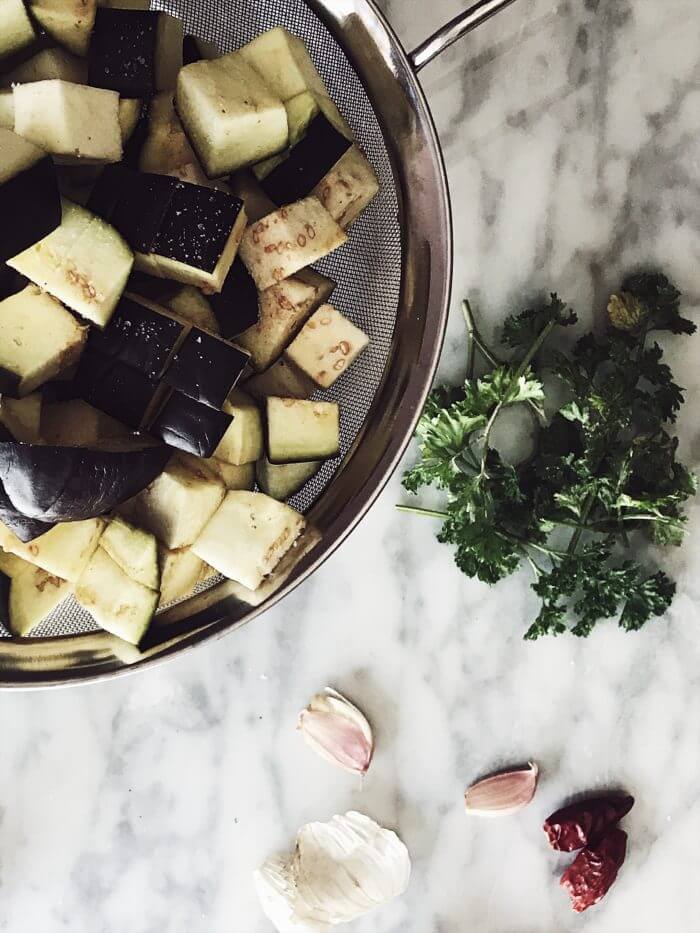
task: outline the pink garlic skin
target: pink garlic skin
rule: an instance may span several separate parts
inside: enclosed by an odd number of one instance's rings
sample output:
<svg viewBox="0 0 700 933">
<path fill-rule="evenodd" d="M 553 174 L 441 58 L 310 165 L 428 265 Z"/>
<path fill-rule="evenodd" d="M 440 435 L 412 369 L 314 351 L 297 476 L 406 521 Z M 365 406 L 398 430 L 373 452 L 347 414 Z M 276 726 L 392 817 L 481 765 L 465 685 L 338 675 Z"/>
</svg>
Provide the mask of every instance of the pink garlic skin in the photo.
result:
<svg viewBox="0 0 700 933">
<path fill-rule="evenodd" d="M 530 803 L 536 791 L 539 769 L 536 763 L 530 762 L 526 768 L 520 768 L 487 777 L 468 788 L 465 794 L 465 804 L 468 814 L 490 817 L 509 815 L 519 811 Z"/>
<path fill-rule="evenodd" d="M 321 757 L 351 773 L 365 775 L 373 758 L 374 742 L 371 727 L 363 713 L 347 699 L 328 686 L 323 692 L 315 695 L 307 707 L 300 713 L 298 727 L 307 743 Z"/>
</svg>

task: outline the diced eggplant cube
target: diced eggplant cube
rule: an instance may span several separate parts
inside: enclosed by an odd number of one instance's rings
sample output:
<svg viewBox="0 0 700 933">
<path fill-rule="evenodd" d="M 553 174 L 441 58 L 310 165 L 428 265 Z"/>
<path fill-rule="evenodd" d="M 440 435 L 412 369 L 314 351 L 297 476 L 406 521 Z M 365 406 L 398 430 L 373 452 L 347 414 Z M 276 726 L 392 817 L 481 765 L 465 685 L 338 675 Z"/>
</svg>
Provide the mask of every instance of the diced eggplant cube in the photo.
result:
<svg viewBox="0 0 700 933">
<path fill-rule="evenodd" d="M 217 449 L 232 421 L 231 415 L 196 401 L 180 392 L 173 392 L 151 426 L 150 432 L 170 446 L 203 458 L 211 457 Z"/>
<path fill-rule="evenodd" d="M 289 361 L 281 356 L 270 368 L 248 380 L 244 385 L 245 390 L 258 399 L 264 399 L 270 396 L 274 396 L 303 399 L 308 399 L 317 388 L 314 382 Z"/>
<path fill-rule="evenodd" d="M 348 237 L 316 198 L 310 197 L 281 208 L 249 227 L 242 239 L 240 247 L 240 256 L 261 291 L 285 279 L 345 244 Z"/>
<path fill-rule="evenodd" d="M 114 90 L 127 97 L 149 97 L 158 91 L 164 91 L 173 87 L 176 76 L 182 64 L 182 27 L 178 20 L 162 12 L 101 8 L 97 12 L 89 52 L 89 81 L 93 86 Z"/>
<path fill-rule="evenodd" d="M 17 397 L 25 396 L 79 359 L 87 336 L 87 328 L 81 325 L 58 301 L 31 284 L 20 292 L 0 302 L 0 368 L 11 375 L 0 382 L 0 392 Z"/>
<path fill-rule="evenodd" d="M 90 614 L 103 629 L 132 644 L 138 644 L 148 627 L 157 607 L 159 596 L 157 592 L 132 579 L 104 549 L 98 547 L 76 584 L 75 593 L 76 599 Z"/>
<path fill-rule="evenodd" d="M 60 226 L 37 243 L 9 260 L 8 264 L 82 316 L 101 327 L 107 324 L 121 296 L 133 264 L 133 255 L 121 236 L 110 226 L 89 211 L 64 199 L 62 203 L 62 218 Z"/>
<path fill-rule="evenodd" d="M 73 590 L 73 584 L 29 563 L 24 563 L 21 569 L 16 571 L 10 580 L 8 609 L 9 615 L 8 626 L 12 634 L 17 637 L 24 637 L 28 635 L 55 610 L 60 603 L 70 595 Z"/>
<path fill-rule="evenodd" d="M 148 425 L 152 415 L 159 405 L 163 395 L 160 384 L 117 360 L 104 355 L 92 349 L 87 349 L 83 354 L 75 376 L 74 382 L 82 399 L 114 418 L 136 430 Z"/>
<path fill-rule="evenodd" d="M 167 174 L 178 177 L 192 166 L 198 166 L 197 159 L 188 140 L 183 127 L 175 110 L 172 92 L 164 92 L 155 96 L 150 106 L 147 131 L 139 159 L 139 169 L 144 172 Z"/>
<path fill-rule="evenodd" d="M 350 148 L 314 189 L 312 193 L 320 200 L 323 205 L 343 229 L 347 229 L 356 220 L 378 193 L 379 189 L 379 182 L 373 168 L 357 145 Z"/>
<path fill-rule="evenodd" d="M 42 50 L 17 66 L 10 72 L 2 76 L 0 83 L 3 87 L 11 87 L 15 84 L 29 83 L 43 80 L 58 79 L 79 84 L 87 84 L 87 68 L 85 62 L 61 48 L 48 48 Z"/>
<path fill-rule="evenodd" d="M 0 129 L 0 217 L 4 219 L 0 227 L 0 263 L 31 246 L 57 228 L 61 222 L 61 204 L 57 178 L 53 161 L 44 151 L 7 129 Z"/>
<path fill-rule="evenodd" d="M 5 90 L 0 90 L 0 129 L 5 129 L 14 130 L 14 103 L 13 94 L 10 88 Z"/>
<path fill-rule="evenodd" d="M 275 499 L 283 501 L 297 493 L 319 470 L 322 465 L 322 461 L 314 461 L 297 463 L 273 464 L 265 457 L 261 457 L 256 466 L 256 475 L 258 483 L 263 492 Z"/>
<path fill-rule="evenodd" d="M 73 582 L 78 579 L 84 568 L 97 547 L 105 526 L 104 519 L 96 518 L 83 521 L 60 523 L 29 543 L 23 542 L 4 526 L 0 526 L 0 546 L 5 550 L 43 569 L 48 573 Z"/>
<path fill-rule="evenodd" d="M 275 464 L 294 463 L 328 459 L 337 455 L 340 447 L 339 410 L 337 403 L 274 397 L 268 397 L 267 402 L 267 437 L 268 459 Z"/>
<path fill-rule="evenodd" d="M 123 147 L 124 148 L 133 135 L 140 121 L 143 117 L 144 106 L 142 101 L 138 99 L 120 98 L 119 105 L 119 121 Z"/>
<path fill-rule="evenodd" d="M 266 370 L 282 352 L 312 313 L 329 298 L 336 284 L 332 280 L 308 268 L 260 293 L 260 318 L 256 324 L 240 335 L 237 342 L 251 354 L 251 364 L 256 371 Z"/>
<path fill-rule="evenodd" d="M 215 60 L 194 62 L 183 68 L 178 75 L 176 101 L 177 110 L 208 177 L 215 178 L 260 161 L 285 149 L 288 142 L 288 127 L 286 110 L 282 101 L 272 93 L 256 71 L 236 51 Z"/>
<path fill-rule="evenodd" d="M 242 201 L 226 192 L 197 185 L 178 182 L 152 248 L 158 272 L 162 277 L 206 288 L 216 292 L 220 291 L 236 256 L 246 225 L 245 209 Z"/>
<path fill-rule="evenodd" d="M 314 96 L 310 92 L 306 91 L 285 102 L 289 129 L 289 137 L 288 148 L 285 152 L 281 153 L 253 166 L 252 171 L 256 179 L 264 179 L 289 156 L 291 149 L 304 138 L 311 123 L 321 112 Z"/>
<path fill-rule="evenodd" d="M 35 19 L 51 37 L 77 55 L 85 57 L 88 53 L 91 35 L 95 19 L 97 4 L 96 0 L 29 0 L 31 12 Z"/>
<path fill-rule="evenodd" d="M 36 392 L 18 400 L 4 395 L 0 401 L 0 420 L 15 439 L 23 443 L 36 444 L 41 443 L 41 428 L 42 398 L 41 393 Z"/>
<path fill-rule="evenodd" d="M 251 462 L 239 465 L 232 464 L 223 462 L 216 459 L 209 459 L 207 462 L 223 482 L 228 490 L 253 490 L 255 483 L 255 464 Z"/>
<path fill-rule="evenodd" d="M 191 595 L 199 581 L 200 576 L 204 563 L 188 548 L 182 548 L 178 550 L 170 550 L 160 545 L 159 551 L 160 579 L 160 599 L 159 606 L 167 605 Z"/>
<path fill-rule="evenodd" d="M 319 114 L 311 123 L 304 138 L 292 148 L 286 158 L 265 177 L 259 182 L 266 194 L 277 204 L 287 204 L 309 196 L 320 182 L 353 144 L 331 124 L 323 114 Z"/>
<path fill-rule="evenodd" d="M 72 162 L 116 162 L 122 158 L 122 145 L 119 118 L 119 95 L 113 91 L 57 80 L 44 80 L 13 87 L 16 132 L 53 154 Z"/>
<path fill-rule="evenodd" d="M 156 539 L 151 533 L 144 531 L 116 516 L 108 524 L 100 540 L 100 545 L 131 579 L 155 591 L 159 590 L 160 578 Z"/>
<path fill-rule="evenodd" d="M 262 418 L 257 403 L 243 392 L 234 391 L 224 405 L 222 410 L 234 418 L 214 453 L 214 457 L 221 461 L 237 466 L 256 461 L 262 454 L 264 443 Z"/>
<path fill-rule="evenodd" d="M 197 538 L 224 498 L 225 490 L 223 483 L 217 479 L 204 467 L 198 468 L 184 463 L 177 454 L 171 459 L 163 473 L 138 495 L 119 509 L 120 514 L 154 534 L 163 545 L 170 549 L 179 549 L 191 545 Z"/>
<path fill-rule="evenodd" d="M 314 380 L 316 384 L 324 388 L 330 387 L 352 364 L 369 343 L 369 337 L 333 307 L 327 304 L 319 308 L 309 319 L 286 351 L 287 357 L 301 370 Z"/>
<path fill-rule="evenodd" d="M 214 293 L 209 296 L 209 301 L 217 320 L 219 333 L 226 339 L 237 337 L 259 320 L 259 304 L 258 291 L 252 278 L 239 256 L 237 256 L 224 282 L 220 293 Z"/>
<path fill-rule="evenodd" d="M 88 337 L 88 347 L 114 359 L 136 370 L 150 379 L 155 380 L 161 376 L 171 356 L 185 333 L 185 326 L 173 318 L 160 313 L 123 296 L 114 315 L 105 329 L 101 331 L 93 329 Z"/>
<path fill-rule="evenodd" d="M 36 39 L 36 33 L 26 9 L 24 0 L 3 0 L 0 4 L 0 61 L 30 45 Z"/>
<path fill-rule="evenodd" d="M 165 306 L 179 318 L 195 326 L 215 334 L 220 334 L 219 325 L 210 301 L 200 290 L 193 286 L 182 285 L 178 287 L 174 294 L 164 301 Z"/>
<path fill-rule="evenodd" d="M 225 576 L 253 589 L 257 588 L 268 574 L 272 572 L 284 555 L 292 546 L 305 527 L 304 517 L 292 509 L 263 494 L 244 491 L 228 492 L 223 502 L 192 547 L 195 554 Z"/>
<path fill-rule="evenodd" d="M 198 402 L 216 409 L 220 409 L 240 378 L 247 364 L 249 358 L 248 354 L 232 344 L 197 328 L 193 328 L 185 338 L 174 357 L 164 376 L 164 382 Z"/>
<path fill-rule="evenodd" d="M 45 404 L 42 411 L 41 436 L 46 444 L 57 446 L 97 446 L 104 441 L 125 439 L 133 435 L 125 425 L 96 408 L 81 399 L 73 399 Z"/>
</svg>

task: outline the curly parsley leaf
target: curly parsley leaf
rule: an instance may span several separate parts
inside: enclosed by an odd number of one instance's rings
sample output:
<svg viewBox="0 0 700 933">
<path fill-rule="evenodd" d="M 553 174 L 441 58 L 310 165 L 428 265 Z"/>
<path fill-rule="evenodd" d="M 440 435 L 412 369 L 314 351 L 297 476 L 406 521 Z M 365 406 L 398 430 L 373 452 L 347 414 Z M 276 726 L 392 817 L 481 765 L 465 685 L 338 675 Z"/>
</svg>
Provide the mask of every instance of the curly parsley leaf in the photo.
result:
<svg viewBox="0 0 700 933">
<path fill-rule="evenodd" d="M 417 430 L 421 459 L 404 477 L 404 486 L 412 494 L 429 485 L 444 491 L 447 503 L 440 513 L 407 506 L 403 509 L 443 519 L 439 540 L 454 547 L 457 566 L 466 574 L 493 585 L 527 562 L 535 574 L 533 589 L 541 601 L 541 609 L 526 634 L 527 639 L 568 631 L 586 637 L 601 621 L 615 617 L 625 630 L 635 630 L 667 610 L 676 587 L 662 571 L 650 574 L 633 554 L 633 536 L 642 534 L 657 544 L 680 545 L 686 530 L 685 502 L 696 493 L 696 479 L 678 459 L 678 442 L 665 427 L 674 420 L 685 399 L 657 343 L 647 345 L 647 334 L 654 329 L 689 335 L 695 326 L 680 316 L 680 294 L 662 274 L 642 274 L 629 277 L 608 305 L 608 330 L 605 335 L 585 334 L 569 352 L 550 351 L 546 362 L 539 362 L 569 391 L 569 399 L 547 423 L 543 410 L 545 395 L 537 360 L 551 334 L 576 322 L 576 315 L 554 294 L 546 304 L 507 319 L 503 342 L 522 353 L 522 360 L 498 365 L 469 316 L 470 335 L 493 367 L 488 374 L 455 387 L 442 387 L 432 392 Z M 492 430 L 505 408 L 526 403 L 539 420 L 536 451 L 520 464 L 505 463 L 492 444 Z M 570 534 L 566 550 L 558 550 L 563 535 Z"/>
</svg>

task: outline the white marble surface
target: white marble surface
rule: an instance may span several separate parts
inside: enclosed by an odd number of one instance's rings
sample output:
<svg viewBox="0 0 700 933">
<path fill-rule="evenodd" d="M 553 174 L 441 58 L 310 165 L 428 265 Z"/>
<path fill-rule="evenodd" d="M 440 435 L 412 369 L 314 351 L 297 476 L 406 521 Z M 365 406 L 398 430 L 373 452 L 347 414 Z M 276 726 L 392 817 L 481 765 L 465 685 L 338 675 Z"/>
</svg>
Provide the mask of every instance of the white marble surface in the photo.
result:
<svg viewBox="0 0 700 933">
<path fill-rule="evenodd" d="M 700 509 L 693 516 L 690 546 L 666 560 L 681 585 L 670 618 L 632 636 L 605 625 L 585 643 L 566 638 L 527 645 L 520 636 L 534 606 L 525 573 L 492 590 L 461 578 L 428 524 L 398 516 L 392 507 L 400 494 L 396 480 L 352 537 L 312 580 L 260 623 L 149 673 L 102 686 L 0 698 L 0 931 L 15 933 L 269 933 L 251 886 L 250 869 L 291 838 L 300 824 L 353 806 L 398 829 L 414 857 L 413 881 L 404 899 L 354 927 L 360 933 L 566 933 L 582 929 L 596 933 L 695 933 L 700 823 L 700 628 L 699 593 Z M 446 148 L 456 219 L 455 301 L 468 292 L 494 327 L 504 311 L 540 289 L 555 288 L 583 309 L 637 261 L 654 261 L 669 269 L 697 305 L 700 250 L 700 15 L 695 0 L 522 0 L 424 72 L 423 80 Z M 618 784 L 635 793 L 628 860 L 611 898 L 582 918 L 573 916 L 556 881 L 562 864 L 547 848 L 538 824 L 571 792 Z M 314 757 L 294 731 L 296 714 L 312 692 L 329 681 L 363 705 L 379 734 L 376 760 L 364 787 Z M 535 757 L 544 771 L 532 808 L 507 821 L 468 820 L 461 803 L 465 784 L 494 766 Z M 384 0 L 388 14 L 409 46 L 463 7 L 461 0 Z M 700 389 L 697 340 L 675 351 L 674 365 L 694 395 L 681 424 L 686 455 L 697 462 L 700 445 L 694 414 Z M 443 374 L 458 375 L 463 347 L 459 315 L 454 313 L 444 357 Z"/>
</svg>

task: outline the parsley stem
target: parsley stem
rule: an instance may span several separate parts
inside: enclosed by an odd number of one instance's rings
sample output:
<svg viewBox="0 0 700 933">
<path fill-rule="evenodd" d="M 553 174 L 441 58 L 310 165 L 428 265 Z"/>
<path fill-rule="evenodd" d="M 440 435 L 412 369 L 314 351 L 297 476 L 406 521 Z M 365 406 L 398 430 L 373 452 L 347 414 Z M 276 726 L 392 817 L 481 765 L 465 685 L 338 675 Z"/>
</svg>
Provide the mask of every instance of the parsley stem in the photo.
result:
<svg viewBox="0 0 700 933">
<path fill-rule="evenodd" d="M 425 509 L 417 507 L 402 505 L 397 505 L 396 507 L 399 512 L 417 515 L 445 520 L 449 517 L 447 512 Z"/>
<path fill-rule="evenodd" d="M 475 361 L 475 352 L 476 348 L 475 339 L 475 323 L 473 314 L 468 300 L 464 299 L 462 303 L 462 309 L 467 329 L 468 342 L 467 355 L 467 372 L 466 377 L 469 381 L 473 378 Z"/>
</svg>

